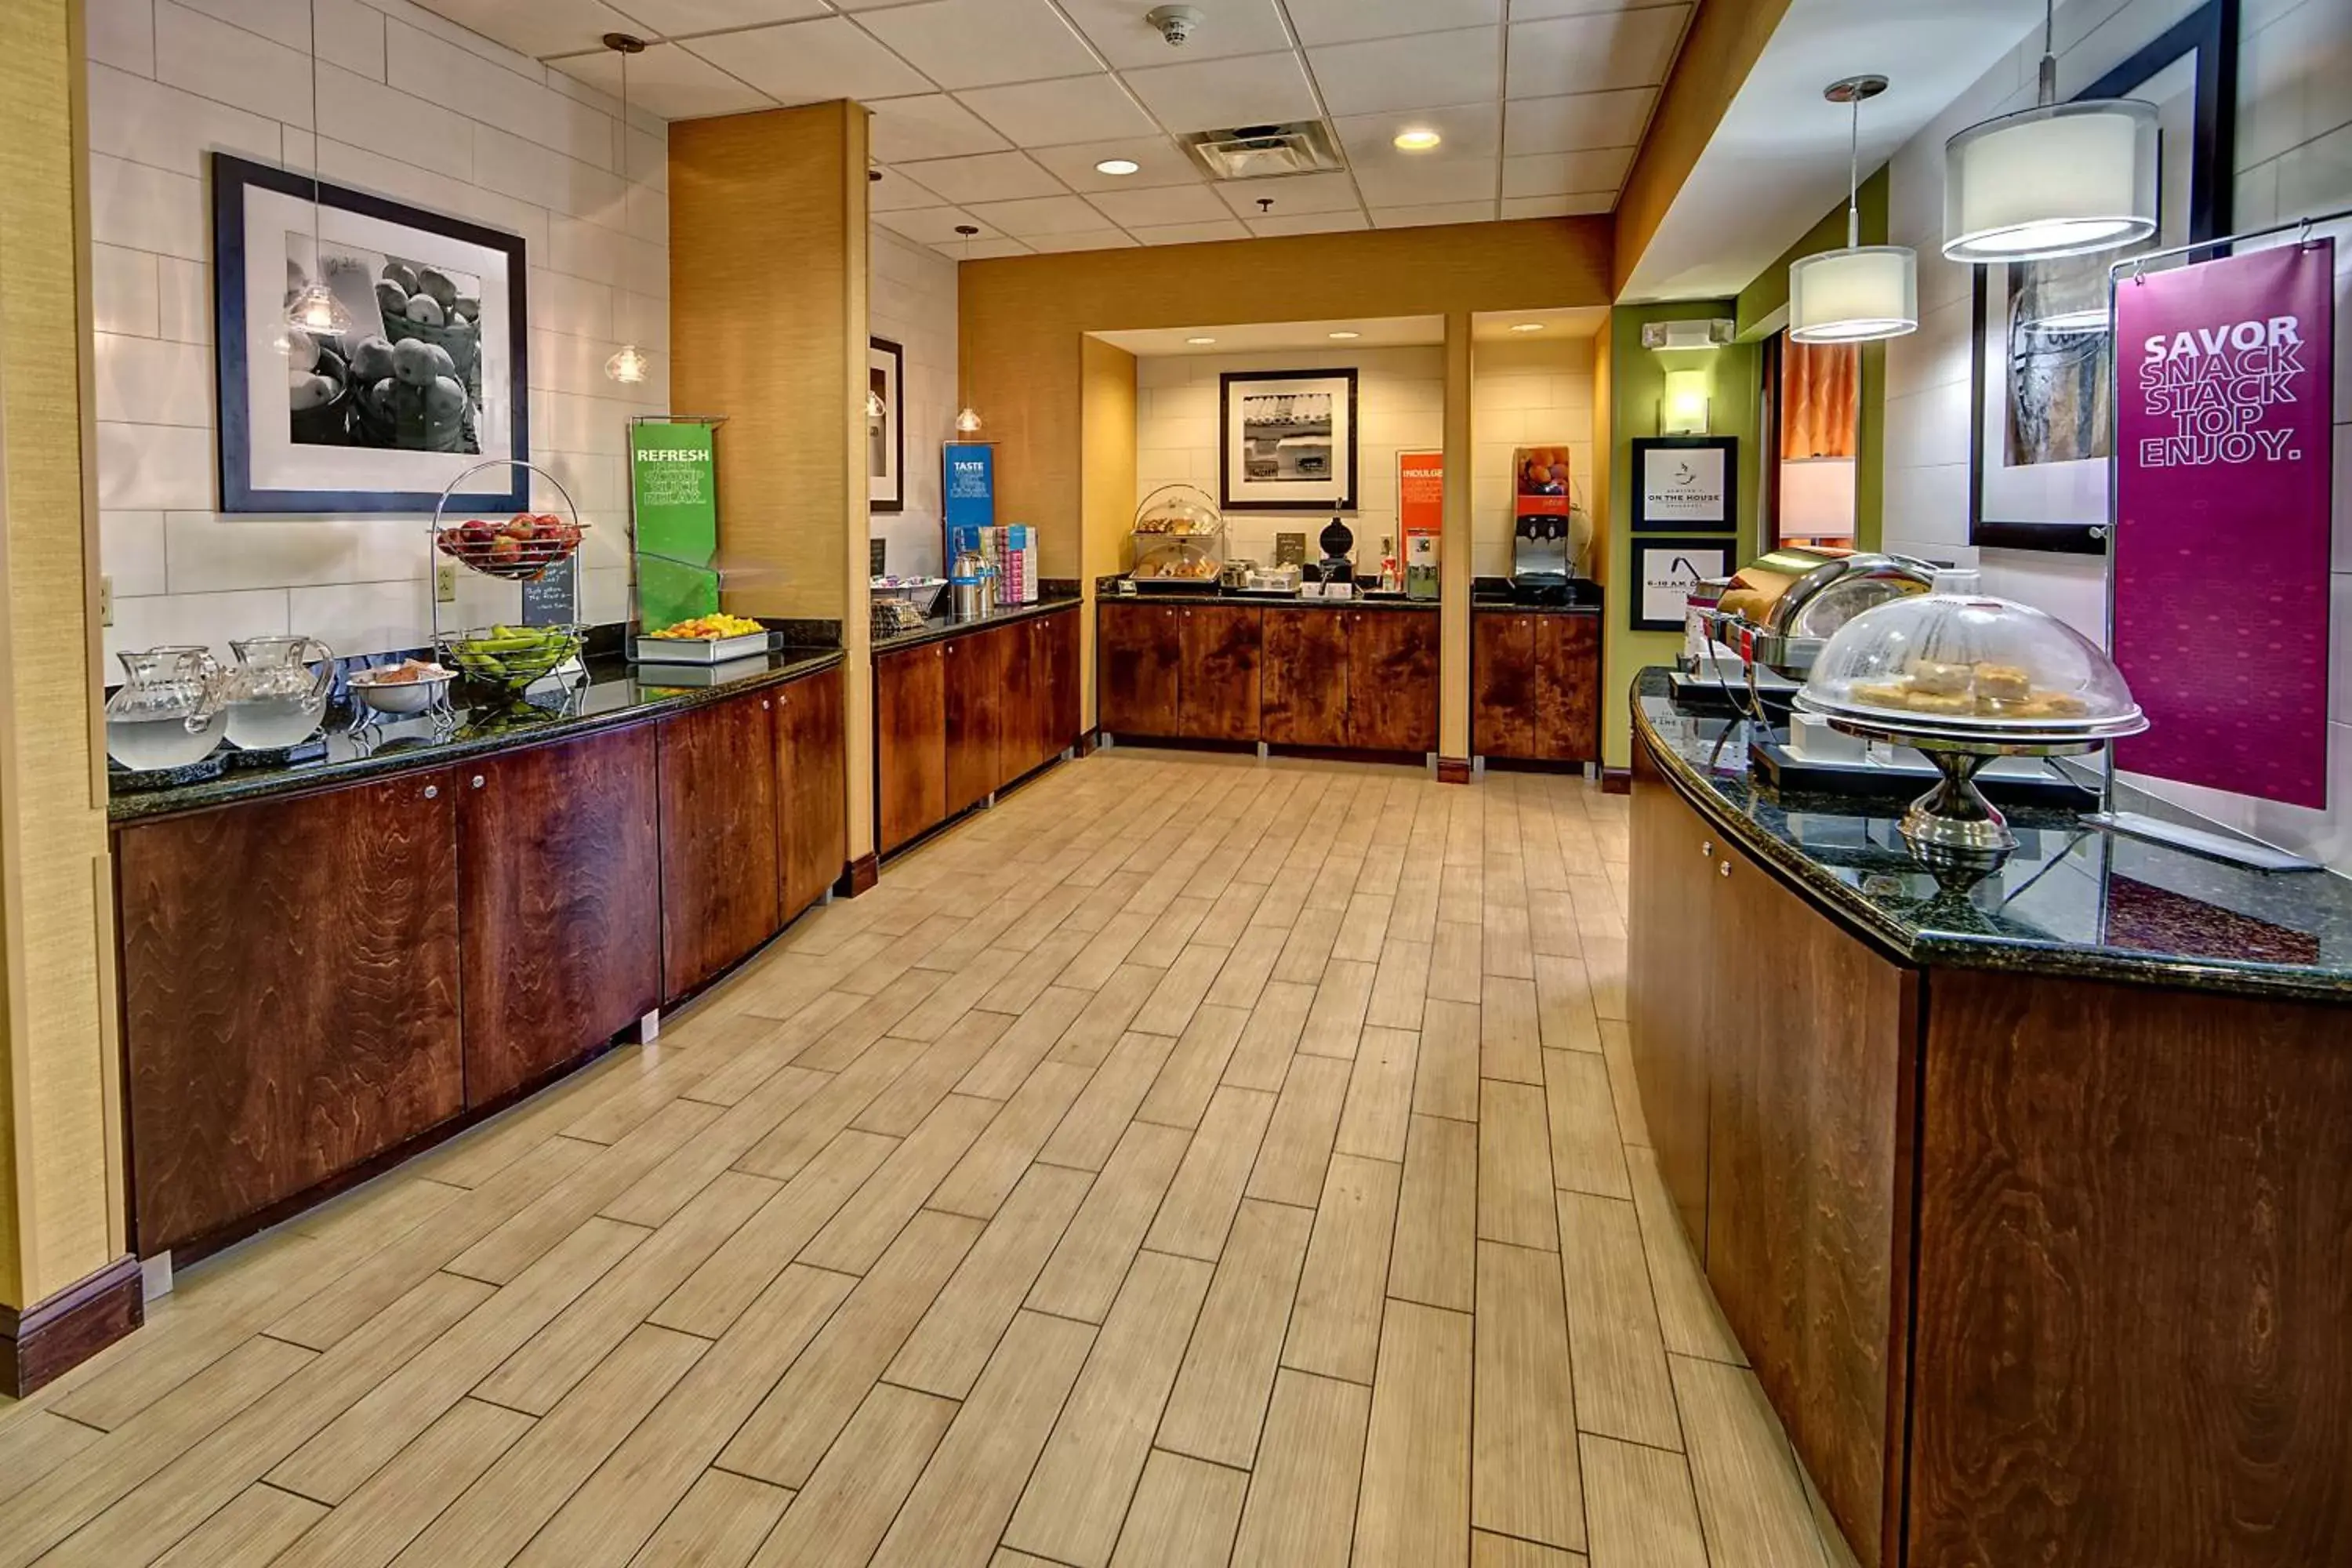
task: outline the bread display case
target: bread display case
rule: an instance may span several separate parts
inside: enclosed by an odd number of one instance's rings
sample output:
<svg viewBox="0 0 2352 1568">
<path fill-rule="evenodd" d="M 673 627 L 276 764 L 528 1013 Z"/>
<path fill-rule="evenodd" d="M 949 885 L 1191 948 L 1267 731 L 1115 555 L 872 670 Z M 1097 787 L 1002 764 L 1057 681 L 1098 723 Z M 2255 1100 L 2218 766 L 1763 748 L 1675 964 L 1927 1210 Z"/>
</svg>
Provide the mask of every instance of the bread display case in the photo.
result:
<svg viewBox="0 0 2352 1568">
<path fill-rule="evenodd" d="M 1131 534 L 1134 558 L 1129 579 L 1142 588 L 1213 590 L 1220 581 L 1225 563 L 1225 529 L 1214 502 L 1195 486 L 1166 485 L 1151 492 L 1139 504 Z"/>
</svg>

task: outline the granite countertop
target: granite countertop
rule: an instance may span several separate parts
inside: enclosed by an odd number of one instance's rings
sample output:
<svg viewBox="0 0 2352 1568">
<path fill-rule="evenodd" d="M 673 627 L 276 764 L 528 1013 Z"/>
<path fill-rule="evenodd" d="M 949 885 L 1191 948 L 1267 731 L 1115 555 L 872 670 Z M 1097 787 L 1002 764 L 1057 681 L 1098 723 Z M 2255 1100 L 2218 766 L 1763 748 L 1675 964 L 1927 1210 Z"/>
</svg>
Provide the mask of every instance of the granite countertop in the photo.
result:
<svg viewBox="0 0 2352 1568">
<path fill-rule="evenodd" d="M 1307 598 L 1213 589 L 1192 590 L 1155 589 L 1124 593 L 1108 587 L 1098 592 L 1098 603 L 1147 604 L 1190 605 L 1228 605 L 1280 609 L 1384 611 L 1434 613 L 1439 609 L 1439 601 L 1356 597 L 1345 599 Z"/>
<path fill-rule="evenodd" d="M 2005 807 L 2021 845 L 2002 868 L 1963 894 L 1946 892 L 1913 857 L 1897 828 L 1904 799 L 1776 791 L 1748 775 L 1748 721 L 1682 709 L 1670 699 L 1664 669 L 1648 668 L 1636 677 L 1633 697 L 1637 737 L 1695 806 L 1841 920 L 1913 964 L 2003 970 L 2312 1000 L 2352 1001 L 2352 879 L 2327 872 L 2262 872 L 2093 827 L 2067 809 Z M 2180 811 L 2124 788 L 2117 807 L 2189 821 Z"/>
<path fill-rule="evenodd" d="M 1035 603 L 1001 607 L 977 618 L 961 620 L 945 615 L 927 617 L 923 628 L 873 638 L 872 651 L 877 655 L 941 641 L 994 626 L 1034 618 L 1080 605 L 1081 601 L 1076 594 L 1043 597 Z"/>
<path fill-rule="evenodd" d="M 663 685 L 663 666 L 632 666 L 617 657 L 590 658 L 587 683 L 563 697 L 534 694 L 532 700 L 457 708 L 454 730 L 424 715 L 405 719 L 382 714 L 376 725 L 354 732 L 351 710 L 331 706 L 323 742 L 326 754 L 310 761 L 274 766 L 226 768 L 216 777 L 160 789 L 114 793 L 109 801 L 109 817 L 118 824 L 330 785 L 360 782 L 671 715 L 834 668 L 845 658 L 840 648 L 790 648 L 730 662 L 714 685 L 686 687 Z"/>
<path fill-rule="evenodd" d="M 1490 612 L 1547 616 L 1600 616 L 1603 606 L 1598 604 L 1570 604 L 1535 605 L 1519 603 L 1507 597 L 1473 596 L 1472 606 L 1474 613 Z"/>
</svg>

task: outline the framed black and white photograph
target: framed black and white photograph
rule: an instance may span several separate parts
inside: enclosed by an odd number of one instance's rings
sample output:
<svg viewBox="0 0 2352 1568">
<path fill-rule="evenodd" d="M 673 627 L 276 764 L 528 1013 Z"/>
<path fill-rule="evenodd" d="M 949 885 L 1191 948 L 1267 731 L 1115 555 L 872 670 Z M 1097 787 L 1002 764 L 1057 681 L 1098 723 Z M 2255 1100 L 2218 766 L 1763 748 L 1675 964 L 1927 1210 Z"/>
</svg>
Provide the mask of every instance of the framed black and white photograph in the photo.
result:
<svg viewBox="0 0 2352 1568">
<path fill-rule="evenodd" d="M 1229 372 L 1221 376 L 1221 504 L 1225 510 L 1250 512 L 1313 511 L 1348 512 L 1357 510 L 1357 371 Z"/>
<path fill-rule="evenodd" d="M 212 154 L 221 509 L 227 512 L 428 511 L 447 484 L 485 458 L 528 458 L 526 260 L 522 237 L 226 154 Z M 478 481 L 495 488 L 455 498 L 467 510 L 526 510 L 530 500 L 526 472 L 491 468 Z M 331 296 L 331 325 L 298 326 L 289 314 L 299 297 L 320 286 Z"/>
<path fill-rule="evenodd" d="M 1737 527 L 1737 439 L 1729 437 L 1664 437 L 1634 439 L 1631 444 L 1633 472 L 1631 525 L 1633 531 L 1733 531 Z"/>
<path fill-rule="evenodd" d="M 2113 422 L 2109 265 L 2135 253 L 2200 241 L 2228 231 L 2239 0 L 2211 0 L 2075 97 L 2082 100 L 2139 99 L 2158 106 L 2159 131 L 2158 235 L 2135 247 L 2084 256 L 1979 268 L 1974 281 L 1970 536 L 1972 545 L 2096 553 L 2105 552 Z"/>
<path fill-rule="evenodd" d="M 1637 593 L 1633 608 L 1632 630 L 1677 632 L 1684 628 L 1689 592 L 1701 581 L 1727 576 L 1732 569 L 1733 542 L 1723 538 L 1640 538 L 1633 542 Z"/>
<path fill-rule="evenodd" d="M 870 338 L 866 415 L 870 511 L 898 513 L 904 508 L 904 355 L 901 344 L 877 337 Z"/>
</svg>

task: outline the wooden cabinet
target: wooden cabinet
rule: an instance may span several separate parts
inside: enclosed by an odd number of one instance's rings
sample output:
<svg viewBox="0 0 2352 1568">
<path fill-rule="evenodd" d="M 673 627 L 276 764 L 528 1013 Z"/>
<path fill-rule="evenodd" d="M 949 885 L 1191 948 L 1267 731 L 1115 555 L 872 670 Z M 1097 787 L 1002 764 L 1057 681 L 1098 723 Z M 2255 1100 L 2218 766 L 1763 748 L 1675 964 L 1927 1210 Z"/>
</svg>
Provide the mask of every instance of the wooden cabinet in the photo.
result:
<svg viewBox="0 0 2352 1568">
<path fill-rule="evenodd" d="M 1343 612 L 1349 655 L 1347 744 L 1356 749 L 1430 753 L 1438 749 L 1438 670 L 1440 657 L 1440 617 L 1434 613 L 1384 610 Z"/>
<path fill-rule="evenodd" d="M 1181 673 L 1178 726 L 1171 733 L 1190 739 L 1255 742 L 1261 734 L 1261 647 L 1263 610 L 1244 606 L 1201 605 L 1181 607 L 1177 613 Z"/>
<path fill-rule="evenodd" d="M 289 799 L 272 799 L 121 828 L 116 841 L 123 1036 L 136 1249 L 151 1256 L 259 1214 L 460 1113 L 464 1107 L 456 775 L 437 771 Z"/>
<path fill-rule="evenodd" d="M 1020 623 L 960 636 L 941 643 L 945 742 L 945 786 L 943 816 L 952 816 L 982 800 L 1002 782 L 1002 745 L 1012 704 L 1005 689 L 1007 639 L 1022 635 Z"/>
<path fill-rule="evenodd" d="M 943 718 L 945 697 L 943 645 L 935 643 L 880 656 L 875 667 L 878 843 L 884 853 L 898 847 L 944 819 L 947 814 L 947 745 Z"/>
<path fill-rule="evenodd" d="M 789 921 L 822 897 L 841 875 L 846 861 L 846 770 L 844 676 L 837 668 L 777 688 L 775 717 L 781 921 Z"/>
<path fill-rule="evenodd" d="M 1097 720 L 1098 729 L 1112 734 L 1170 736 L 1180 732 L 1181 721 L 1180 675 L 1183 654 L 1179 606 L 1144 603 L 1104 602 L 1099 608 L 1097 628 L 1098 657 Z"/>
<path fill-rule="evenodd" d="M 685 997 L 763 942 L 781 927 L 779 864 L 775 826 L 777 771 L 772 691 L 727 700 L 665 721 L 659 726 L 663 965 L 665 1000 Z"/>
<path fill-rule="evenodd" d="M 1044 765 L 1076 743 L 1082 726 L 1080 712 L 1078 612 L 1072 610 L 1040 616 L 1024 624 L 1026 669 L 1010 679 L 1025 698 L 1030 720 L 1029 741 L 1020 769 L 1006 769 L 1013 777 Z"/>
<path fill-rule="evenodd" d="M 1633 754 L 1633 787 L 1629 815 L 1629 865 L 1641 869 L 1629 879 L 1627 984 L 1630 1052 L 1650 1142 L 1664 1183 L 1693 1245 L 1703 1255 L 1706 1243 L 1708 1052 L 1714 1035 L 1708 1014 L 1717 993 L 1713 925 L 1704 918 L 1721 839 L 1664 780 L 1644 746 L 1637 742 Z"/>
<path fill-rule="evenodd" d="M 1601 660 L 1599 616 L 1527 613 L 1488 610 L 1473 615 L 1473 750 L 1484 755 L 1558 762 L 1586 762 L 1598 760 Z"/>
<path fill-rule="evenodd" d="M 490 1103 L 603 1046 L 656 1006 L 661 996 L 660 882 L 655 726 L 643 726 L 483 758 L 457 771 L 465 1093 L 468 1109 Z"/>
<path fill-rule="evenodd" d="M 1303 609 L 1268 609 L 1264 615 L 1263 739 L 1270 743 L 1310 747 L 1343 747 L 1350 744 L 1349 717 L 1350 660 L 1348 631 L 1349 611 Z"/>
</svg>

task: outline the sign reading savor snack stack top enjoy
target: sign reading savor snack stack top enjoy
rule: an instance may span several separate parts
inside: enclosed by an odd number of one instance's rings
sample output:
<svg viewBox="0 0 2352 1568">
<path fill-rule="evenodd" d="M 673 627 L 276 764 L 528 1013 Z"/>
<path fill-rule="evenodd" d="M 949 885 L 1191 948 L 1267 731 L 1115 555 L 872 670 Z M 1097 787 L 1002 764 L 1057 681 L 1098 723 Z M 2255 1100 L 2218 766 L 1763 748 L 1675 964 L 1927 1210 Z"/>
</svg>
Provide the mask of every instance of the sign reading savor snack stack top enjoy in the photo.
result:
<svg viewBox="0 0 2352 1568">
<path fill-rule="evenodd" d="M 718 541 L 714 426 L 701 422 L 663 423 L 647 421 L 631 426 L 631 477 L 637 549 L 639 613 L 643 626 L 655 628 L 716 613 L 719 607 L 719 580 L 715 572 Z"/>
<path fill-rule="evenodd" d="M 2118 744 L 2117 765 L 2126 770 L 2314 808 L 2326 805 L 2334 356 L 2333 242 L 2321 238 L 2124 280 L 2116 288 L 2117 460 L 2113 654 L 2151 723 L 2147 733 Z"/>
</svg>

